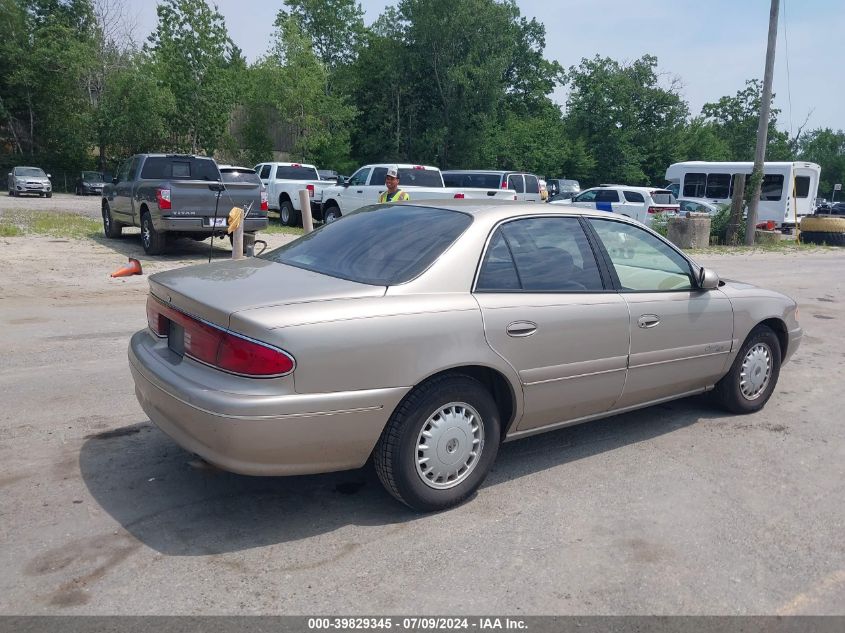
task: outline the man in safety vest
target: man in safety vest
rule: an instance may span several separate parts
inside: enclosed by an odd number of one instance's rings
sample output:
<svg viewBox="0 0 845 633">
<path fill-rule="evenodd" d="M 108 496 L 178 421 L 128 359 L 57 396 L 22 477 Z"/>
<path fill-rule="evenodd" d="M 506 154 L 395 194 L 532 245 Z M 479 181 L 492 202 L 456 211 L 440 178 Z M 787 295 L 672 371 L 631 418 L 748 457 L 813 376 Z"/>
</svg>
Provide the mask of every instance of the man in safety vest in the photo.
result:
<svg viewBox="0 0 845 633">
<path fill-rule="evenodd" d="M 392 165 L 387 171 L 385 178 L 386 191 L 381 193 L 378 199 L 378 203 L 391 202 L 406 201 L 410 200 L 410 196 L 405 192 L 398 188 L 399 184 L 399 171 L 397 165 Z"/>
</svg>

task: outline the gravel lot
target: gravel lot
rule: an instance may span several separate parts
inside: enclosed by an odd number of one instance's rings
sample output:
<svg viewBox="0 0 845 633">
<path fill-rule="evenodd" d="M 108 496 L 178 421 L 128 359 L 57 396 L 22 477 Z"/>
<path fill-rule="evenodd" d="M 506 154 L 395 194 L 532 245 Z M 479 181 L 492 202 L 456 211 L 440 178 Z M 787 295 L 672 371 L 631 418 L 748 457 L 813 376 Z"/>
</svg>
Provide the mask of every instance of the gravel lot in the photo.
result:
<svg viewBox="0 0 845 633">
<path fill-rule="evenodd" d="M 136 236 L 121 240 L 62 240 L 34 237 L 0 238 L 0 526 L 0 614 L 376 614 L 845 614 L 845 399 L 841 378 L 845 363 L 844 251 L 705 256 L 699 259 L 724 275 L 779 288 L 799 300 L 806 339 L 793 361 L 784 367 L 775 395 L 762 413 L 741 417 L 727 415 L 703 398 L 693 398 L 508 444 L 477 497 L 453 511 L 427 516 L 409 512 L 385 494 L 371 470 L 295 478 L 251 478 L 210 470 L 152 426 L 136 402 L 126 359 L 128 336 L 145 325 L 146 274 L 206 260 L 209 245 L 185 243 L 185 253 L 142 260 L 145 275 L 117 280 L 107 276 L 129 256 L 143 254 Z M 51 199 L 13 200 L 15 206 L 98 213 L 98 199 L 58 195 Z M 227 243 L 214 251 L 217 257 L 228 257 Z"/>
<path fill-rule="evenodd" d="M 29 195 L 17 197 L 9 197 L 6 192 L 0 192 L 0 212 L 12 209 L 23 209 L 39 211 L 52 211 L 76 213 L 94 218 L 100 218 L 100 196 L 77 196 L 73 194 L 56 193 L 50 198 L 45 198 Z"/>
</svg>

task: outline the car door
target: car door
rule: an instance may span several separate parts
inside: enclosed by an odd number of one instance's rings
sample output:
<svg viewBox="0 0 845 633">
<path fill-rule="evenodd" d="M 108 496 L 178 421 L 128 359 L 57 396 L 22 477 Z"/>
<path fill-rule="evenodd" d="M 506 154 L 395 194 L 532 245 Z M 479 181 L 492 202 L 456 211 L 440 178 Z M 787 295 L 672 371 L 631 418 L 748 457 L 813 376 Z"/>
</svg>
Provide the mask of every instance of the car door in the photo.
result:
<svg viewBox="0 0 845 633">
<path fill-rule="evenodd" d="M 630 353 L 627 382 L 617 407 L 622 408 L 694 391 L 713 384 L 723 375 L 732 346 L 733 332 L 733 312 L 730 300 L 719 290 L 702 290 L 697 287 L 690 262 L 670 245 L 646 229 L 625 222 L 601 218 L 589 218 L 588 222 L 604 250 L 622 298 L 627 302 L 631 316 L 630 335 Z"/>
<path fill-rule="evenodd" d="M 267 192 L 268 200 L 268 206 L 274 209 L 278 210 L 278 197 L 272 186 L 271 188 L 271 177 L 270 179 L 272 165 L 268 164 L 260 164 L 255 166 L 254 170 L 258 175 L 261 182 Z"/>
<path fill-rule="evenodd" d="M 539 185 L 539 179 L 534 175 L 528 174 L 524 174 L 525 184 L 525 202 L 542 202 Z"/>
<path fill-rule="evenodd" d="M 510 174 L 507 179 L 507 188 L 516 191 L 516 199 L 519 201 L 526 201 L 524 179 L 522 174 Z"/>
<path fill-rule="evenodd" d="M 473 292 L 482 312 L 486 338 L 491 348 L 513 366 L 520 378 L 524 394 L 524 412 L 516 430 L 523 431 L 560 423 L 603 412 L 611 408 L 620 396 L 625 380 L 629 339 L 629 314 L 626 302 L 610 286 L 610 278 L 603 278 L 580 220 L 576 217 L 544 216 L 512 220 L 501 224 L 492 232 Z"/>
<path fill-rule="evenodd" d="M 374 167 L 369 182 L 363 189 L 361 204 L 360 206 L 377 203 L 380 195 L 387 190 L 385 182 L 387 171 L 387 167 Z M 401 178 L 401 171 L 400 178 L 399 188 L 402 189 L 403 185 Z"/>
<path fill-rule="evenodd" d="M 133 223 L 133 211 L 132 196 L 134 188 L 136 174 L 140 163 L 140 157 L 134 156 L 122 165 L 118 175 L 118 181 L 113 188 L 114 193 L 113 198 L 109 202 L 110 207 L 114 220 Z"/>
<path fill-rule="evenodd" d="M 346 186 L 339 196 L 341 199 L 341 209 L 342 213 L 348 213 L 364 205 L 364 191 L 368 184 L 371 171 L 371 167 L 363 167 L 354 173 L 350 178 Z"/>
<path fill-rule="evenodd" d="M 626 216 L 646 224 L 647 209 L 645 196 L 640 192 L 625 190 L 622 192 L 624 200 L 622 208 L 617 211 Z"/>
<path fill-rule="evenodd" d="M 577 195 L 572 198 L 572 204 L 576 206 L 591 209 L 596 209 L 596 205 L 595 201 L 599 191 L 598 189 L 589 189 Z"/>
<path fill-rule="evenodd" d="M 597 211 L 616 212 L 624 214 L 623 208 L 620 204 L 620 196 L 618 191 L 614 189 L 598 189 L 595 199 L 595 207 Z"/>
</svg>

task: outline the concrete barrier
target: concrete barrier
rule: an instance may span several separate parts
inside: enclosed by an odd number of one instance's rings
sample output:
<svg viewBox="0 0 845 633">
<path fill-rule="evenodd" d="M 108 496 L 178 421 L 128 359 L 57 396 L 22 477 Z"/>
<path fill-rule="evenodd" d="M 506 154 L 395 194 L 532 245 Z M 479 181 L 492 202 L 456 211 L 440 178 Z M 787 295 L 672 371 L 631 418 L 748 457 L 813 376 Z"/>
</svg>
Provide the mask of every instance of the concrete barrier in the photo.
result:
<svg viewBox="0 0 845 633">
<path fill-rule="evenodd" d="M 709 240 L 711 224 L 711 216 L 706 213 L 687 213 L 687 215 L 668 218 L 668 239 L 677 246 L 684 249 L 693 248 L 704 248 L 709 246 Z"/>
</svg>

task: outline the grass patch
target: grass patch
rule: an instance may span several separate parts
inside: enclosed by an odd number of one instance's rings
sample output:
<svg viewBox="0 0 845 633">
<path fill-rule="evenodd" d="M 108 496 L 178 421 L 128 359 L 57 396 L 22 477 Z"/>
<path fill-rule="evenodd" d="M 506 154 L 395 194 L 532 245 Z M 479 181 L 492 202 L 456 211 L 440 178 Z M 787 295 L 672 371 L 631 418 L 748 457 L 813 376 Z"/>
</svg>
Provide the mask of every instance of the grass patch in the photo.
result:
<svg viewBox="0 0 845 633">
<path fill-rule="evenodd" d="M 289 227 L 276 224 L 271 224 L 265 229 L 258 232 L 258 233 L 295 235 L 299 236 L 304 234 L 304 229 L 297 227 Z"/>
<path fill-rule="evenodd" d="M 101 233 L 101 224 L 99 220 L 76 214 L 44 211 L 17 210 L 4 213 L 4 218 L 0 218 L 0 232 L 4 236 L 42 235 L 61 238 L 80 239 L 93 237 Z"/>
<path fill-rule="evenodd" d="M 771 243 L 762 243 L 751 246 L 740 245 L 742 246 L 712 245 L 706 248 L 698 249 L 683 249 L 688 253 L 692 255 L 699 254 L 732 254 L 741 255 L 762 252 L 790 254 L 791 253 L 805 253 L 825 251 L 833 249 L 834 247 L 802 243 L 789 239 Z"/>
</svg>

